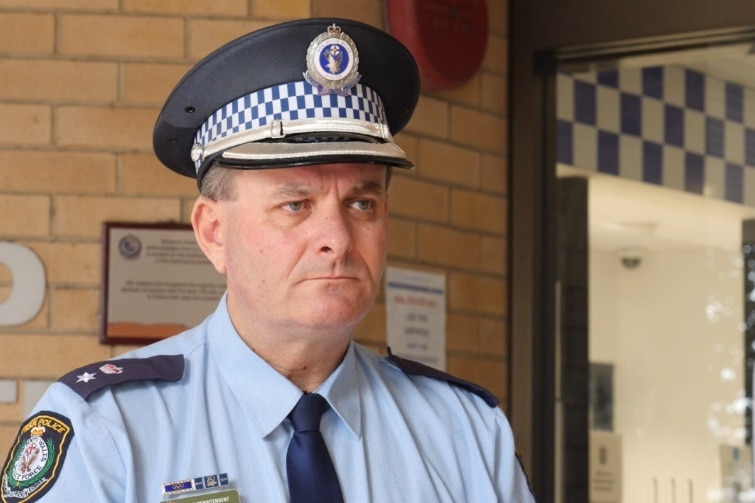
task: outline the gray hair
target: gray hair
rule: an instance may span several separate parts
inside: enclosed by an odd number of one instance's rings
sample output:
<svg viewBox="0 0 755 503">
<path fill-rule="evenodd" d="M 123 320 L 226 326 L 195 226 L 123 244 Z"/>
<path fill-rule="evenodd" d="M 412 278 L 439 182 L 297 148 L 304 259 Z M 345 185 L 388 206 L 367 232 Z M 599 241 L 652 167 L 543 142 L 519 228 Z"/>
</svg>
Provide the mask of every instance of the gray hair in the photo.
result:
<svg viewBox="0 0 755 503">
<path fill-rule="evenodd" d="M 236 199 L 235 183 L 235 179 L 241 169 L 213 164 L 207 171 L 201 183 L 200 191 L 200 195 L 214 201 L 232 201 Z M 390 183 L 392 172 L 392 167 L 386 165 L 386 190 Z"/>
<path fill-rule="evenodd" d="M 215 164 L 210 166 L 202 180 L 200 190 L 200 195 L 214 201 L 230 201 L 235 200 L 236 196 L 235 185 L 235 178 L 240 170 L 238 169 Z"/>
</svg>

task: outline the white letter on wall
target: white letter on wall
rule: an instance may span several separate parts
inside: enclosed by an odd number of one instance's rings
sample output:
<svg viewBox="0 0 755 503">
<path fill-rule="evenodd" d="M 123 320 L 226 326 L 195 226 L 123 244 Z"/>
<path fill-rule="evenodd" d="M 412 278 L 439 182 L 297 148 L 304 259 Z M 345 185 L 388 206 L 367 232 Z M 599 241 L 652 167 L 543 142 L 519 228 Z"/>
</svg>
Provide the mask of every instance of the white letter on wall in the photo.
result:
<svg viewBox="0 0 755 503">
<path fill-rule="evenodd" d="M 0 264 L 4 264 L 10 271 L 13 281 L 10 297 L 0 304 L 0 326 L 19 325 L 31 320 L 39 311 L 44 300 L 46 282 L 43 264 L 34 252 L 25 246 L 8 242 L 0 242 Z"/>
</svg>

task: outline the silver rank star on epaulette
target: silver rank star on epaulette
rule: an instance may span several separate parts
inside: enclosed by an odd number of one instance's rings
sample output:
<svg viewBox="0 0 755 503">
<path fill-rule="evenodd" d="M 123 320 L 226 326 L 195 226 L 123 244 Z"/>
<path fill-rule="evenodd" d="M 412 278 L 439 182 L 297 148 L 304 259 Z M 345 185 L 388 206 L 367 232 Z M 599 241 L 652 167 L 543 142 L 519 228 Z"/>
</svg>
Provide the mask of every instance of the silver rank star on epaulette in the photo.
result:
<svg viewBox="0 0 755 503">
<path fill-rule="evenodd" d="M 359 57 L 356 45 L 350 37 L 341 31 L 341 28 L 333 24 L 326 31 L 315 38 L 311 43 L 307 51 L 307 71 L 303 74 L 306 81 L 316 89 L 320 95 L 331 94 L 348 95 L 352 87 L 360 80 L 361 76 L 358 72 Z"/>
<path fill-rule="evenodd" d="M 207 476 L 188 479 L 162 484 L 162 493 L 164 497 L 169 497 L 174 495 L 215 488 L 229 485 L 228 473 L 221 473 Z"/>
</svg>

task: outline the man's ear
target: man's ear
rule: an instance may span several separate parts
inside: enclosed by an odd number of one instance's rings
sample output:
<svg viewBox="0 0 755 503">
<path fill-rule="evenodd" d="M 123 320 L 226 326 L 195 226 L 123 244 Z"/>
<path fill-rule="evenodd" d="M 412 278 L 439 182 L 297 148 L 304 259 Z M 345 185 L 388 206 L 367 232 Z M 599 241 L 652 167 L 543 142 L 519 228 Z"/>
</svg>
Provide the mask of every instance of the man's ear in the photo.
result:
<svg viewBox="0 0 755 503">
<path fill-rule="evenodd" d="M 226 271 L 224 241 L 222 210 L 221 203 L 212 200 L 200 195 L 195 202 L 191 216 L 191 221 L 197 242 L 200 248 L 219 273 L 224 274 Z"/>
</svg>

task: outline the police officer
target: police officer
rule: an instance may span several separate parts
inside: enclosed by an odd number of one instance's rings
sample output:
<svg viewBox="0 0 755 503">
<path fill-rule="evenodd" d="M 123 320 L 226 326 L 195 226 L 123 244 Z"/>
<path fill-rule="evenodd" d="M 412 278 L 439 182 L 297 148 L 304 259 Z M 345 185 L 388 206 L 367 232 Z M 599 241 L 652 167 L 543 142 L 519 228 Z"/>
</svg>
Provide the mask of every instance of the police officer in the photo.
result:
<svg viewBox="0 0 755 503">
<path fill-rule="evenodd" d="M 397 356 L 382 357 L 352 341 L 352 333 L 375 301 L 385 264 L 390 169 L 413 166 L 392 139 L 409 121 L 420 93 L 418 72 L 412 56 L 398 41 L 374 27 L 343 19 L 310 19 L 276 25 L 241 37 L 204 58 L 175 86 L 154 128 L 154 149 L 159 159 L 171 170 L 197 179 L 200 192 L 191 219 L 200 248 L 226 280 L 227 290 L 213 314 L 195 328 L 114 360 L 76 369 L 51 386 L 22 428 L 2 470 L 1 502 L 238 502 L 328 501 L 369 502 L 522 502 L 534 501 L 515 451 L 509 425 L 492 394 L 472 384 Z"/>
</svg>

